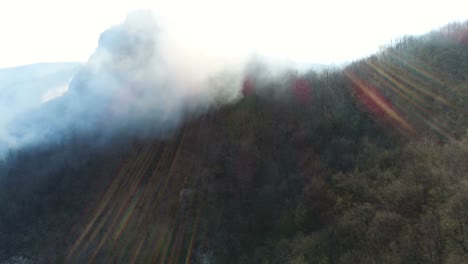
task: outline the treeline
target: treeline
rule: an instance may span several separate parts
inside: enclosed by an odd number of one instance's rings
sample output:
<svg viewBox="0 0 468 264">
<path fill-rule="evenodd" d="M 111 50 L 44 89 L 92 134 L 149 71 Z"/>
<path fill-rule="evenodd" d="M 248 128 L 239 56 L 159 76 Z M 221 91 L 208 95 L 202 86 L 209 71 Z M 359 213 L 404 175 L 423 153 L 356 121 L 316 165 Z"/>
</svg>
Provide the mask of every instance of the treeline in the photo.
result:
<svg viewBox="0 0 468 264">
<path fill-rule="evenodd" d="M 276 79 L 264 79 L 261 70 L 251 70 L 244 97 L 239 103 L 214 110 L 188 123 L 171 140 L 135 141 L 125 139 L 119 144 L 94 148 L 92 139 L 75 136 L 59 146 L 13 153 L 0 166 L 0 209 L 0 261 L 16 254 L 31 257 L 42 263 L 290 263 L 468 263 L 468 116 L 468 23 L 457 23 L 420 37 L 406 37 L 383 49 L 378 54 L 351 64 L 345 68 L 285 75 Z"/>
</svg>

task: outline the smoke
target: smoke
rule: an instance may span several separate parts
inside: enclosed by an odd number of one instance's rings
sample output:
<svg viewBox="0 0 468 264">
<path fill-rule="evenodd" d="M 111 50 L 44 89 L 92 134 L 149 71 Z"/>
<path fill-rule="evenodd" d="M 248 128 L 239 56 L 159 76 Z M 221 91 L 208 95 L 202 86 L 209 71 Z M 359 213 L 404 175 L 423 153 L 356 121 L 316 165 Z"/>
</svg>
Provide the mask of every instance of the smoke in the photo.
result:
<svg viewBox="0 0 468 264">
<path fill-rule="evenodd" d="M 168 30 L 159 28 L 151 12 L 147 11 L 137 11 L 128 15 L 124 22 L 109 29 L 101 34 L 97 48 L 86 64 L 72 79 L 68 88 L 59 90 L 64 95 L 47 99 L 41 106 L 16 117 L 14 121 L 0 128 L 0 156 L 9 150 L 42 145 L 57 144 L 74 135 L 94 135 L 96 141 L 105 141 L 120 135 L 135 137 L 164 137 L 169 135 L 186 119 L 202 113 L 208 109 L 239 99 L 239 89 L 241 81 L 244 61 L 221 58 L 204 54 L 195 54 L 185 47 L 189 47 L 190 43 L 177 43 Z"/>
</svg>

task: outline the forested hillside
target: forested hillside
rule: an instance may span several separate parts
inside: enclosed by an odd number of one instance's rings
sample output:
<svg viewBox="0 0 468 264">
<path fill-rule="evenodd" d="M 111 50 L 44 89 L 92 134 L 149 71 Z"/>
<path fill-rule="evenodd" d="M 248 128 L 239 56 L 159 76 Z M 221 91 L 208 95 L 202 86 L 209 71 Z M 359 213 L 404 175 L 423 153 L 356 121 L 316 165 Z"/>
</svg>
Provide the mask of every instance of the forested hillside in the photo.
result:
<svg viewBox="0 0 468 264">
<path fill-rule="evenodd" d="M 405 37 L 384 48 L 377 54 L 355 62 L 342 69 L 328 69 L 297 74 L 292 72 L 269 80 L 267 68 L 254 67 L 244 82 L 244 97 L 234 104 L 217 107 L 189 121 L 167 140 L 117 136 L 111 144 L 97 146 L 93 140 L 97 135 L 73 135 L 54 145 L 13 151 L 0 164 L 0 261 L 19 255 L 38 263 L 321 263 L 468 263 L 468 22 L 452 24 L 420 37 Z"/>
</svg>

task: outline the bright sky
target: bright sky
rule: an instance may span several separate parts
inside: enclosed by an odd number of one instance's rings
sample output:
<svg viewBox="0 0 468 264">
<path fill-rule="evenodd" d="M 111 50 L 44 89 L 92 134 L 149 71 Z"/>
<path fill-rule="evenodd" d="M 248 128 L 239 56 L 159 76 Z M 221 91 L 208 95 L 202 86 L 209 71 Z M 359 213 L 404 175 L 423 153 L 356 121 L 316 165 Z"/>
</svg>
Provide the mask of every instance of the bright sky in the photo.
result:
<svg viewBox="0 0 468 264">
<path fill-rule="evenodd" d="M 309 1 L 287 0 L 283 1 L 267 0 L 234 0 L 230 1 L 214 0 L 183 1 L 179 0 L 110 0 L 106 1 L 90 0 L 13 0 L 0 2 L 0 67 L 8 67 L 39 62 L 62 61 L 86 61 L 97 45 L 99 34 L 110 26 L 122 22 L 129 11 L 144 8 L 150 8 L 154 10 L 167 31 L 174 35 L 186 45 L 204 52 L 235 55 L 255 52 L 277 59 L 289 59 L 303 63 L 339 63 L 360 58 L 378 50 L 380 46 L 398 37 L 408 34 L 421 34 L 454 21 L 463 21 L 468 19 L 468 1 L 464 0 L 424 1 L 395 0 L 383 1 L 351 0 L 331 0 Z"/>
</svg>

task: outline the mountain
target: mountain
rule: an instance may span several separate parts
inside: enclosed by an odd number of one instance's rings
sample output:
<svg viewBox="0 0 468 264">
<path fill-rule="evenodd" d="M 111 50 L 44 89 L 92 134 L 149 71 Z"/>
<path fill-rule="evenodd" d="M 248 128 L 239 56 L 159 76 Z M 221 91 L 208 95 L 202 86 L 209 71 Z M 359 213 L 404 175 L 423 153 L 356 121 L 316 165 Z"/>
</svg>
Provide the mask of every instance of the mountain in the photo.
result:
<svg viewBox="0 0 468 264">
<path fill-rule="evenodd" d="M 375 55 L 357 61 L 343 68 L 282 75 L 269 79 L 259 68 L 249 72 L 243 85 L 244 97 L 238 101 L 191 116 L 167 137 L 141 137 L 131 133 L 133 126 L 128 126 L 129 133 L 115 134 L 104 143 L 96 139 L 108 135 L 106 131 L 72 134 L 56 143 L 19 149 L 0 162 L 0 207 L 4 213 L 0 214 L 0 260 L 22 255 L 39 263 L 453 263 L 468 263 L 468 150 L 467 88 L 468 84 L 468 23 L 456 23 L 419 37 L 406 37 Z M 99 75 L 85 75 L 75 89 L 84 92 L 90 87 L 99 88 Z M 124 53 L 120 58 L 138 66 Z M 124 49 L 139 54 L 137 49 L 123 45 Z M 116 89 L 129 87 L 117 82 Z M 132 76 L 125 75 L 123 80 L 134 80 Z"/>
<path fill-rule="evenodd" d="M 44 102 L 62 94 L 66 91 L 69 83 L 72 78 L 78 71 L 82 65 L 81 63 L 68 62 L 66 63 L 43 63 L 0 69 L 0 113 L 2 113 L 0 117 L 0 124 L 4 124 L 14 118 L 19 114 L 26 112 L 39 106 Z"/>
</svg>

